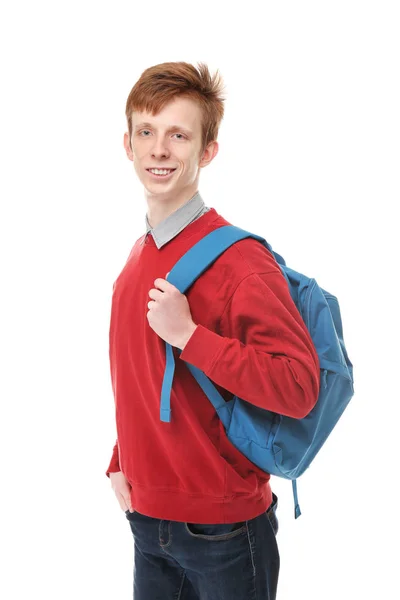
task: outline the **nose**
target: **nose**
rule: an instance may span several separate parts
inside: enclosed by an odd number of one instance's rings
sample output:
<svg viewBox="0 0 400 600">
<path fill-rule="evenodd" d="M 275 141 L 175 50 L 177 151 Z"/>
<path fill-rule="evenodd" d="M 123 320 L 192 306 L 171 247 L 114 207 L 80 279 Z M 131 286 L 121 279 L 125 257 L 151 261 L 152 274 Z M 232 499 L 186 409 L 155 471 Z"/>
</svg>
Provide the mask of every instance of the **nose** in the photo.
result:
<svg viewBox="0 0 400 600">
<path fill-rule="evenodd" d="M 162 137 L 158 137 L 160 138 L 156 138 L 151 154 L 153 158 L 168 157 L 170 153 L 170 152 L 167 145 L 165 141 Z"/>
</svg>

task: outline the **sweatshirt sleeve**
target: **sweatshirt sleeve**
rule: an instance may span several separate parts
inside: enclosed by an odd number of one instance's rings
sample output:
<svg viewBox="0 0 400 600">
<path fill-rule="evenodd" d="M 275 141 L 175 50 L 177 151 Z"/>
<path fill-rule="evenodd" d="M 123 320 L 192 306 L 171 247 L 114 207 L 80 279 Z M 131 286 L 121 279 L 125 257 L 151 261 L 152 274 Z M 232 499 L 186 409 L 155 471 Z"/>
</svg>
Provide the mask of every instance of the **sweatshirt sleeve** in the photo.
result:
<svg viewBox="0 0 400 600">
<path fill-rule="evenodd" d="M 312 339 L 292 298 L 286 281 L 281 271 L 262 274 L 252 273 L 245 277 L 239 284 L 227 304 L 221 317 L 221 335 L 199 324 L 181 352 L 180 358 L 200 369 L 215 383 L 242 399 L 256 406 L 293 418 L 303 418 L 311 411 L 318 399 L 320 374 L 318 357 Z"/>
<path fill-rule="evenodd" d="M 118 439 L 114 446 L 110 463 L 106 472 L 107 477 L 109 477 L 110 472 L 117 472 L 121 471 L 119 463 L 118 443 Z"/>
</svg>

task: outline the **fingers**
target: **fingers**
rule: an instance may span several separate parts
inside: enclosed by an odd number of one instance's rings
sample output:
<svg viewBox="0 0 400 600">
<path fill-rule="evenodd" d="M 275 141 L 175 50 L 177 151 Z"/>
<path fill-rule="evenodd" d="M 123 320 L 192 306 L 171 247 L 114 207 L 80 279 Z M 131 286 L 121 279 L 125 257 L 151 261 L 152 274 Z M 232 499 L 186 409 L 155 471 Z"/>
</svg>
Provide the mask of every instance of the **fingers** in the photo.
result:
<svg viewBox="0 0 400 600">
<path fill-rule="evenodd" d="M 118 472 L 116 473 L 111 473 L 110 478 L 112 483 L 112 487 L 114 491 L 121 509 L 125 512 L 128 510 L 131 512 L 136 512 L 132 508 L 131 504 L 130 493 L 130 486 L 127 480 L 122 472 Z"/>
<path fill-rule="evenodd" d="M 124 510 L 129 510 L 131 512 L 135 512 L 132 509 L 131 502 L 130 504 L 130 499 L 128 499 L 127 501 L 126 499 L 126 504 L 127 508 Z"/>
<path fill-rule="evenodd" d="M 128 491 L 124 493 L 117 491 L 116 492 L 117 500 L 118 500 L 121 510 L 125 511 L 130 510 L 128 511 L 133 512 L 130 499 L 130 495 L 129 491 Z"/>
<path fill-rule="evenodd" d="M 129 510 L 131 512 L 135 512 L 132 509 L 130 498 L 129 496 L 125 496 L 127 497 L 123 497 L 124 503 L 124 507 L 125 505 L 124 511 Z"/>
</svg>

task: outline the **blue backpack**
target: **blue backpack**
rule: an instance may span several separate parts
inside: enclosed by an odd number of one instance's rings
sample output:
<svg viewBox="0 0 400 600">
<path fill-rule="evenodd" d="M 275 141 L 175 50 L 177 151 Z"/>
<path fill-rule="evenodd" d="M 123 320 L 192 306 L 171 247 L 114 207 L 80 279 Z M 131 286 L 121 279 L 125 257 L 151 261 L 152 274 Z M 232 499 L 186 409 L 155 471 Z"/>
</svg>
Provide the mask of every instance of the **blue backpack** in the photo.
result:
<svg viewBox="0 0 400 600">
<path fill-rule="evenodd" d="M 297 479 L 307 469 L 335 426 L 354 394 L 353 381 L 353 369 L 344 345 L 341 316 L 337 298 L 319 287 L 316 281 L 287 267 L 283 258 L 275 252 L 264 238 L 234 226 L 230 225 L 221 227 L 208 234 L 187 251 L 177 262 L 168 274 L 168 280 L 183 294 L 205 270 L 228 248 L 237 241 L 249 237 L 259 240 L 274 256 L 288 284 L 291 296 L 312 338 L 320 363 L 320 391 L 316 405 L 304 418 L 296 419 L 259 408 L 235 396 L 227 403 L 208 377 L 200 370 L 189 363 L 185 363 L 215 408 L 231 443 L 252 462 L 267 473 L 292 480 L 296 520 L 301 514 L 297 493 Z M 170 423 L 170 395 L 175 367 L 174 357 L 171 345 L 166 342 L 166 364 L 161 393 L 160 420 Z"/>
</svg>

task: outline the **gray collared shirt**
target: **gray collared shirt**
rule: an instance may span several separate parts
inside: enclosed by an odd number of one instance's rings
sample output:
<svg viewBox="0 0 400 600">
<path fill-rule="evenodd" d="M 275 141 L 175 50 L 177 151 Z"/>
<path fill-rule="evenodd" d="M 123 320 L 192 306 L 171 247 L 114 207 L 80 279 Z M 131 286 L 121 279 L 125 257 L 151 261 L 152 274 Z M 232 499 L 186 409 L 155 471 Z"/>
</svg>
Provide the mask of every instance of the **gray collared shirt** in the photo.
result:
<svg viewBox="0 0 400 600">
<path fill-rule="evenodd" d="M 204 202 L 198 190 L 195 195 L 156 226 L 152 230 L 147 217 L 147 212 L 145 217 L 146 229 L 146 234 L 141 243 L 142 245 L 145 241 L 150 232 L 158 249 L 159 249 L 173 238 L 188 225 L 195 220 L 201 217 L 204 213 L 209 211 L 210 207 L 205 206 Z"/>
</svg>

